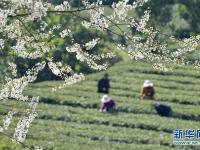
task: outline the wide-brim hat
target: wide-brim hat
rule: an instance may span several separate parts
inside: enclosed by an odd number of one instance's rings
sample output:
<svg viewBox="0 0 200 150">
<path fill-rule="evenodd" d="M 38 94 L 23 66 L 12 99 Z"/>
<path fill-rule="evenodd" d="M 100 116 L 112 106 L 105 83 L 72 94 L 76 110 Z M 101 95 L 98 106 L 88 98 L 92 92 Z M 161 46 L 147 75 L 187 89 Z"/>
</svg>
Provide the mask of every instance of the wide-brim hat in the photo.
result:
<svg viewBox="0 0 200 150">
<path fill-rule="evenodd" d="M 102 103 L 106 103 L 110 101 L 110 99 L 108 95 L 104 95 L 101 100 Z"/>
<path fill-rule="evenodd" d="M 149 80 L 145 80 L 144 85 L 143 83 L 143 87 L 146 87 L 153 86 L 153 83 Z"/>
</svg>

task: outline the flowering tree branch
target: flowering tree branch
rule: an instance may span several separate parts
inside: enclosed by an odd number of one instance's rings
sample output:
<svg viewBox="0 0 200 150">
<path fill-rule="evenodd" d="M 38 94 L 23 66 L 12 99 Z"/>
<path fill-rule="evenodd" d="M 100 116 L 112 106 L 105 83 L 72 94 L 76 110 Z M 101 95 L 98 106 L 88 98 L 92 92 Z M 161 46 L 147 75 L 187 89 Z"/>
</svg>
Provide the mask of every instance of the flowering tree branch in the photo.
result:
<svg viewBox="0 0 200 150">
<path fill-rule="evenodd" d="M 112 58 L 115 56 L 111 53 L 94 55 L 88 51 L 91 50 L 100 43 L 100 37 L 89 40 L 83 44 L 74 41 L 74 34 L 70 27 L 63 27 L 61 24 L 49 25 L 45 19 L 49 15 L 53 14 L 58 15 L 68 14 L 76 17 L 80 19 L 82 24 L 85 28 L 98 30 L 102 32 L 109 32 L 120 37 L 124 37 L 126 40 L 126 46 L 117 41 L 114 43 L 121 49 L 126 50 L 131 58 L 136 60 L 145 59 L 157 62 L 165 61 L 166 62 L 177 62 L 183 54 L 196 50 L 200 40 L 200 36 L 192 36 L 188 39 L 178 40 L 179 47 L 175 52 L 171 52 L 167 47 L 166 41 L 162 41 L 157 37 L 161 33 L 150 25 L 150 9 L 144 10 L 143 15 L 135 18 L 129 14 L 136 9 L 144 5 L 148 0 L 137 0 L 130 4 L 125 0 L 114 3 L 110 6 L 112 11 L 109 15 L 106 12 L 101 0 L 91 3 L 87 0 L 83 0 L 83 5 L 81 8 L 75 9 L 71 7 L 68 1 L 64 1 L 61 5 L 55 5 L 39 0 L 35 1 L 29 0 L 5 0 L 0 2 L 0 34 L 2 35 L 0 41 L 0 50 L 12 51 L 15 55 L 14 57 L 30 60 L 34 60 L 38 59 L 42 61 L 35 64 L 33 68 L 27 70 L 23 76 L 19 77 L 17 75 L 17 67 L 15 63 L 11 62 L 8 64 L 12 77 L 7 77 L 0 93 L 0 100 L 6 100 L 10 98 L 20 100 L 27 101 L 29 104 L 29 108 L 26 114 L 17 123 L 13 137 L 17 141 L 22 142 L 25 140 L 28 129 L 31 123 L 37 115 L 36 111 L 36 107 L 39 102 L 39 97 L 30 97 L 23 95 L 23 92 L 26 87 L 37 79 L 39 73 L 47 66 L 52 72 L 52 73 L 64 80 L 64 84 L 54 88 L 53 91 L 81 81 L 85 79 L 84 75 L 81 73 L 75 73 L 70 65 L 64 65 L 61 61 L 57 61 L 51 56 L 51 52 L 56 50 L 56 45 L 51 45 L 50 42 L 55 36 L 64 39 L 68 39 L 70 42 L 66 45 L 62 44 L 64 48 L 62 50 L 69 54 L 73 53 L 78 61 L 82 63 L 86 63 L 91 69 L 99 71 L 104 70 L 109 66 L 107 62 L 99 64 L 100 60 Z M 161 70 L 165 70 L 164 66 L 160 64 L 154 64 L 154 68 L 160 68 Z M 7 122 L 9 122 L 13 112 L 8 112 Z M 28 26 L 31 23 L 37 23 L 40 25 L 36 27 Z M 184 57 L 181 61 L 184 65 L 187 63 Z M 81 12 L 84 12 L 88 15 L 85 15 Z M 6 124 L 7 128 L 9 124 Z M 122 26 L 126 28 L 125 30 Z M 177 39 L 172 40 L 177 41 Z"/>
</svg>

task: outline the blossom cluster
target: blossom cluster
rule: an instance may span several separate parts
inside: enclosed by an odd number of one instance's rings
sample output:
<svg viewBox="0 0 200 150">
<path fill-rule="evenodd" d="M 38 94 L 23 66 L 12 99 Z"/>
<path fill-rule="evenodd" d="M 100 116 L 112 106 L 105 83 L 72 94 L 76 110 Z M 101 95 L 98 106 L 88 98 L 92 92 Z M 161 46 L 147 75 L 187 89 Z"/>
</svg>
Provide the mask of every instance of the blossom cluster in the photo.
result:
<svg viewBox="0 0 200 150">
<path fill-rule="evenodd" d="M 173 56 L 171 57 L 176 57 L 176 58 L 186 53 L 191 52 L 196 50 L 199 44 L 200 39 L 200 35 L 196 35 L 198 36 L 192 36 L 189 38 L 183 39 L 183 41 L 179 41 L 179 48 L 175 52 L 171 54 Z"/>
<path fill-rule="evenodd" d="M 123 19 L 127 17 L 128 13 L 129 10 L 133 8 L 131 5 L 127 5 L 127 2 L 125 1 L 121 1 L 117 3 L 113 3 L 112 6 L 112 7 L 114 10 L 113 18 L 119 17 L 118 18 L 123 20 Z"/>
<path fill-rule="evenodd" d="M 49 60 L 48 65 L 52 72 L 53 73 L 58 76 L 63 77 L 63 78 L 72 72 L 72 68 L 69 66 L 67 66 L 63 67 L 63 64 L 60 62 L 53 62 L 53 61 L 50 57 Z"/>
<path fill-rule="evenodd" d="M 2 39 L 0 39 L 0 49 L 3 49 L 4 47 L 4 40 Z"/>
<path fill-rule="evenodd" d="M 98 44 L 99 40 L 99 38 L 95 39 L 93 39 L 93 40 L 86 43 L 85 42 L 84 48 L 85 46 L 86 50 L 89 50 L 93 48 Z"/>
<path fill-rule="evenodd" d="M 78 74 L 74 73 L 76 74 L 71 75 L 73 76 L 68 76 L 67 78 L 67 75 L 64 79 L 64 84 L 60 85 L 56 87 L 52 88 L 52 91 L 56 91 L 60 89 L 64 88 L 68 86 L 79 82 L 86 79 L 85 78 L 85 77 L 82 73 Z"/>
<path fill-rule="evenodd" d="M 60 33 L 61 38 L 65 38 L 67 36 L 72 37 L 71 30 L 70 29 L 66 29 L 61 32 Z"/>
<path fill-rule="evenodd" d="M 3 132 L 4 130 L 8 130 L 9 125 L 10 126 L 13 116 L 16 112 L 12 110 L 11 112 L 10 110 L 3 120 L 3 127 L 0 126 L 0 132 Z"/>
<path fill-rule="evenodd" d="M 37 19 L 35 18 L 40 18 L 47 15 L 48 6 L 46 2 L 47 7 L 46 5 L 45 7 L 45 3 L 44 5 L 43 1 L 39 1 L 35 3 L 32 8 L 32 12 L 30 16 L 32 20 Z"/>
<path fill-rule="evenodd" d="M 109 20 L 104 17 L 103 18 L 104 12 L 104 8 L 102 7 L 97 8 L 91 9 L 89 13 L 91 14 L 90 21 L 88 22 L 89 21 L 84 21 L 82 24 L 87 28 L 95 28 L 103 31 L 107 29 L 109 26 Z"/>
<path fill-rule="evenodd" d="M 58 11 L 65 11 L 70 9 L 71 7 L 68 1 L 65 0 L 62 4 L 55 6 L 55 10 Z"/>
<path fill-rule="evenodd" d="M 4 99 L 9 98 L 20 100 L 27 101 L 28 99 L 28 97 L 23 95 L 23 92 L 26 86 L 30 83 L 36 80 L 38 73 L 45 67 L 45 63 L 43 62 L 44 63 L 39 63 L 33 68 L 26 71 L 26 75 L 23 76 L 18 78 L 6 78 L 6 83 L 4 84 L 0 93 L 0 100 Z"/>
<path fill-rule="evenodd" d="M 98 70 L 105 70 L 107 68 L 107 64 L 106 63 L 101 65 L 98 64 L 94 61 L 96 57 L 93 57 L 93 55 L 91 55 L 88 53 L 83 51 L 80 45 L 81 44 L 75 43 L 73 43 L 75 44 L 70 47 L 66 47 L 67 52 L 73 53 L 72 52 L 76 53 L 76 58 L 81 62 L 86 62 L 88 65 L 89 66 L 93 69 Z"/>
<path fill-rule="evenodd" d="M 30 125 L 37 115 L 36 113 L 29 113 L 28 115 L 23 117 L 17 124 L 17 125 L 15 129 L 14 136 L 13 136 L 15 140 L 20 142 L 24 142 L 24 141 L 26 137 L 26 135 L 28 131 L 28 129 Z"/>
<path fill-rule="evenodd" d="M 15 129 L 15 131 L 13 136 L 16 141 L 20 142 L 24 142 L 25 138 L 26 140 L 26 135 L 31 124 L 35 117 L 37 116 L 36 109 L 37 106 L 39 101 L 39 97 L 33 97 L 29 99 L 30 103 L 29 101 L 29 109 L 27 110 L 27 114 L 19 120 Z"/>
<path fill-rule="evenodd" d="M 17 65 L 16 64 L 12 62 L 8 62 L 9 67 L 8 68 L 11 72 L 12 76 L 15 77 L 17 76 Z"/>
</svg>

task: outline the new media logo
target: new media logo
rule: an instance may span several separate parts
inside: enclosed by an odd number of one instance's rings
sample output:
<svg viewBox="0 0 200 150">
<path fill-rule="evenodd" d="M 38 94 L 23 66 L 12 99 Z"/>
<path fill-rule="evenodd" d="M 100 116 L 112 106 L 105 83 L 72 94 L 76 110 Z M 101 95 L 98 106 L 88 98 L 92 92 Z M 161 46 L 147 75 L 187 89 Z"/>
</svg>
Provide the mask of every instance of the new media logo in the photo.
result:
<svg viewBox="0 0 200 150">
<path fill-rule="evenodd" d="M 175 129 L 173 132 L 173 144 L 176 145 L 200 145 L 200 129 L 195 130 L 193 129 L 184 129 L 186 130 L 180 129 Z"/>
</svg>

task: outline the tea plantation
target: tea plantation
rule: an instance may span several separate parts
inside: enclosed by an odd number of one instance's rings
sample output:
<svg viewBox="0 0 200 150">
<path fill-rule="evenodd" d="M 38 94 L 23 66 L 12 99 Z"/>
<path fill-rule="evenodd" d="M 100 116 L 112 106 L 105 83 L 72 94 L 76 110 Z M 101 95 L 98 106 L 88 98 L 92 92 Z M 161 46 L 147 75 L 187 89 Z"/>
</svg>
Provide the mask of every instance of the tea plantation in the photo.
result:
<svg viewBox="0 0 200 150">
<path fill-rule="evenodd" d="M 133 62 L 121 62 L 108 69 L 106 72 L 110 74 L 111 84 L 110 96 L 117 101 L 117 110 L 113 113 L 101 113 L 98 109 L 102 95 L 96 92 L 97 80 L 102 77 L 105 72 L 96 73 L 87 76 L 85 81 L 59 90 L 55 92 L 51 91 L 53 87 L 60 85 L 63 81 L 49 81 L 32 84 L 26 89 L 25 94 L 31 96 L 40 96 L 40 103 L 37 108 L 38 116 L 31 125 L 24 144 L 30 148 L 34 148 L 34 146 L 40 146 L 47 150 L 154 150 L 183 149 L 187 150 L 192 149 L 200 149 L 200 146 L 173 146 L 173 129 L 200 129 L 200 74 L 197 69 L 191 66 L 173 66 L 173 71 L 165 72 L 153 69 L 150 63 L 131 61 Z M 0 149 L 8 150 L 15 149 L 29 149 L 22 145 L 11 141 L 10 137 L 14 131 L 17 121 L 24 112 L 22 108 L 28 107 L 26 102 L 22 102 L 9 100 L 9 103 L 5 102 L 0 102 L 0 112 L 2 115 L 0 122 L 1 124 L 4 114 L 10 109 L 14 108 L 19 111 L 14 118 L 10 128 L 5 135 L 0 133 Z M 147 79 L 151 80 L 155 85 L 156 93 L 155 100 L 140 100 L 139 95 L 142 83 Z M 156 103 L 165 104 L 169 106 L 173 109 L 173 117 L 160 117 L 151 106 Z"/>
</svg>

